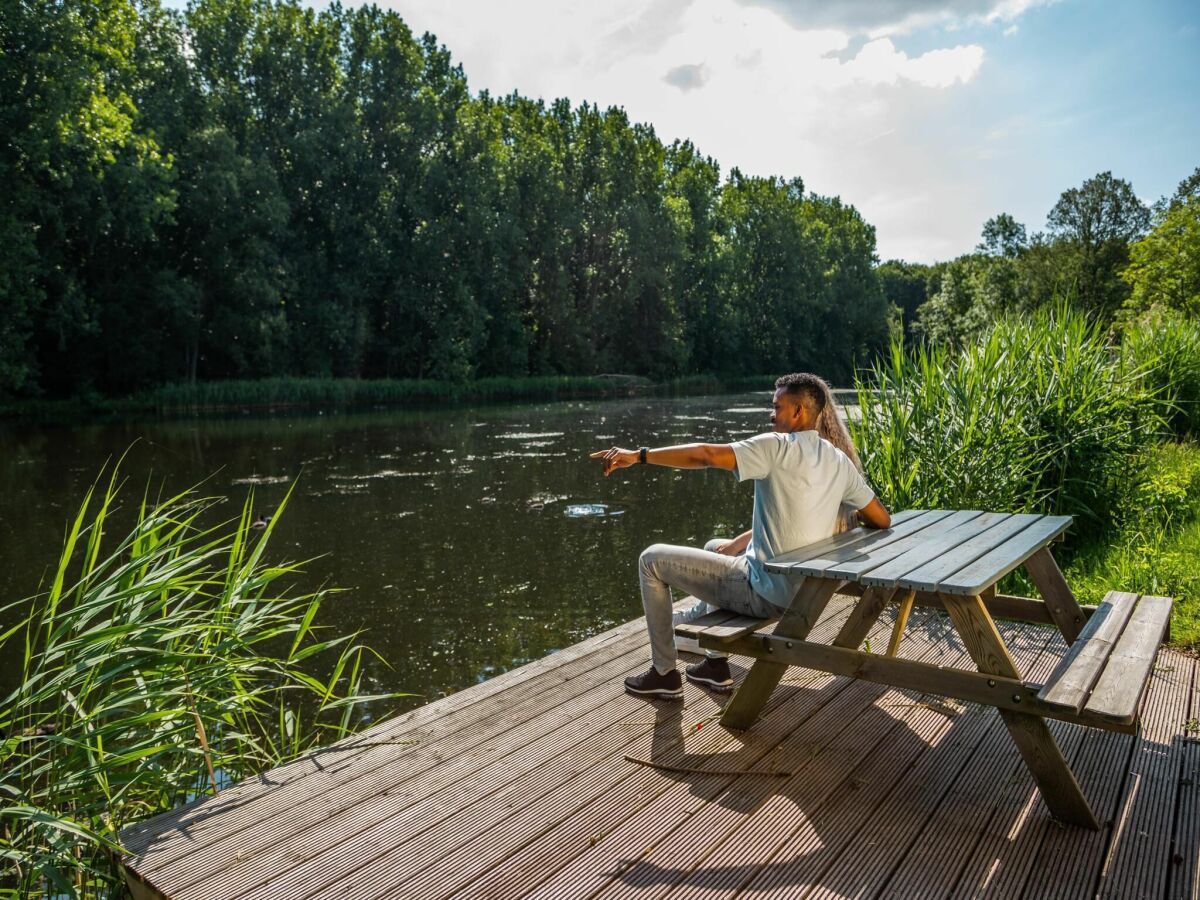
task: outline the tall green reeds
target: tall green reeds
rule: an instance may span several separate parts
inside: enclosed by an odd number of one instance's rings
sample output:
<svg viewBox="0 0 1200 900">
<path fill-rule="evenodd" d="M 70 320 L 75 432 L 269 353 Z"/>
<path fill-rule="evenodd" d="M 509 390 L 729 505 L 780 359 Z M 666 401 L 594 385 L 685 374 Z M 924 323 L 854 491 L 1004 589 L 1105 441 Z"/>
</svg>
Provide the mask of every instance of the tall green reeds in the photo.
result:
<svg viewBox="0 0 1200 900">
<path fill-rule="evenodd" d="M 269 565 L 263 558 L 271 530 L 252 531 L 249 502 L 236 520 L 210 525 L 216 502 L 189 491 L 154 504 L 142 499 L 130 532 L 115 541 L 109 537 L 119 492 L 115 473 L 104 489 L 92 488 L 69 528 L 49 591 L 6 608 L 28 610 L 22 622 L 0 636 L 0 652 L 23 658 L 23 681 L 0 706 L 0 895 L 70 897 L 107 896 L 118 881 L 112 854 L 121 828 L 354 731 L 370 698 L 360 694 L 364 650 L 352 635 L 319 640 L 315 625 L 324 593 L 289 596 L 278 583 L 298 570 L 294 565 Z M 318 668 L 328 677 L 314 676 L 314 657 L 324 657 Z"/>
<path fill-rule="evenodd" d="M 1200 323 L 1175 314 L 1161 313 L 1128 327 L 1122 338 L 1122 350 L 1130 364 L 1144 373 L 1147 389 L 1156 397 L 1168 426 L 1175 437 L 1181 439 L 1200 437 Z"/>
<path fill-rule="evenodd" d="M 898 345 L 858 383 L 862 417 L 850 425 L 868 473 L 883 496 L 895 509 L 937 507 L 1050 512 L 1076 516 L 1076 531 L 1097 535 L 1112 520 L 1121 484 L 1135 475 L 1137 452 L 1157 437 L 1163 425 L 1138 366 L 1109 347 L 1102 330 L 1082 316 L 1063 308 L 999 321 L 983 339 L 957 353 L 941 348 L 906 351 Z"/>
</svg>

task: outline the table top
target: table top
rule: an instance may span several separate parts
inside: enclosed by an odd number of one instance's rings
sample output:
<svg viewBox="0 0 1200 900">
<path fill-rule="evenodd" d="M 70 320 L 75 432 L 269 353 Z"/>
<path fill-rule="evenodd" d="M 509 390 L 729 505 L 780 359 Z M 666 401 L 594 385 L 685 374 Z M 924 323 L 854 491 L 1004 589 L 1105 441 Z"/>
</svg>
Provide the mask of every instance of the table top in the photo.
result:
<svg viewBox="0 0 1200 900">
<path fill-rule="evenodd" d="M 765 562 L 767 570 L 807 576 L 852 581 L 875 587 L 909 589 L 967 595 L 978 594 L 1021 565 L 1030 556 L 1060 536 L 1071 524 L 1071 517 L 986 512 L 975 510 L 907 510 L 894 515 L 889 529 L 858 528 L 797 549 Z"/>
</svg>

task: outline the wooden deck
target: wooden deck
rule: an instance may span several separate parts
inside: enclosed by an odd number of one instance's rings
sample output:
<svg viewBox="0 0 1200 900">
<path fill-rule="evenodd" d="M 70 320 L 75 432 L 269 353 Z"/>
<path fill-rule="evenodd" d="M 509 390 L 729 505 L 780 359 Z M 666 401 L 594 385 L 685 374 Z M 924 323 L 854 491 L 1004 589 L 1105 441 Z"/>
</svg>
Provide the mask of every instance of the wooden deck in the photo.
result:
<svg viewBox="0 0 1200 900">
<path fill-rule="evenodd" d="M 637 620 L 527 666 L 374 727 L 366 733 L 124 832 L 140 897 L 278 900 L 297 898 L 599 898 L 1002 897 L 1196 897 L 1200 841 L 1200 745 L 1187 733 L 1198 712 L 1196 660 L 1163 649 L 1143 705 L 1141 734 L 1133 738 L 1053 721 L 1050 725 L 1105 826 L 1097 834 L 1051 821 L 995 709 L 948 702 L 853 680 L 792 669 L 750 732 L 726 732 L 714 720 L 726 698 L 688 685 L 685 704 L 637 699 L 622 692 L 620 678 L 645 669 L 649 653 L 642 621 Z M 966 665 L 967 657 L 942 614 L 920 609 L 911 618 L 901 655 L 937 663 Z M 1045 678 L 1066 649 L 1056 631 L 1042 626 L 1000 625 L 1016 661 L 1035 678 Z M 813 636 L 829 639 L 847 613 L 849 601 L 837 596 Z M 885 616 L 869 639 L 873 648 L 886 647 L 891 620 Z M 671 772 L 631 762 L 627 755 L 679 769 Z"/>
</svg>

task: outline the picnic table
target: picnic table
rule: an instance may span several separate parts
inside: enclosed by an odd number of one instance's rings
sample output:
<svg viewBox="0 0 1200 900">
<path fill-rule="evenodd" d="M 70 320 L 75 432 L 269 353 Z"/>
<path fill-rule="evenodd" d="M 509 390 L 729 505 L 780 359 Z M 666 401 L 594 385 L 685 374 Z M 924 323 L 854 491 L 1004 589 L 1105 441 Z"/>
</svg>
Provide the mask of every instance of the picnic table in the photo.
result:
<svg viewBox="0 0 1200 900">
<path fill-rule="evenodd" d="M 783 554 L 764 563 L 769 570 L 801 577 L 791 605 L 778 622 L 719 612 L 676 626 L 676 633 L 697 639 L 701 646 L 753 657 L 755 662 L 723 713 L 722 725 L 738 729 L 750 728 L 788 667 L 793 665 L 996 707 L 1055 819 L 1095 830 L 1100 825 L 1045 721 L 1047 717 L 1128 734 L 1136 732 L 1138 707 L 1149 680 L 1158 646 L 1168 627 L 1171 599 L 1113 591 L 1097 607 L 1080 606 L 1049 550 L 1070 526 L 1070 517 L 960 510 L 911 510 L 895 514 L 888 530 L 858 528 Z M 978 671 L 933 665 L 896 656 L 910 612 L 915 604 L 943 607 Z M 994 616 L 1057 626 L 1070 648 L 1044 685 L 1027 680 L 1016 666 L 995 623 Z M 831 645 L 805 640 L 834 593 L 861 595 Z M 861 646 L 879 617 L 891 602 L 900 604 L 886 653 L 869 653 Z M 1042 599 L 999 595 L 995 588 L 1001 578 L 1023 565 Z"/>
</svg>

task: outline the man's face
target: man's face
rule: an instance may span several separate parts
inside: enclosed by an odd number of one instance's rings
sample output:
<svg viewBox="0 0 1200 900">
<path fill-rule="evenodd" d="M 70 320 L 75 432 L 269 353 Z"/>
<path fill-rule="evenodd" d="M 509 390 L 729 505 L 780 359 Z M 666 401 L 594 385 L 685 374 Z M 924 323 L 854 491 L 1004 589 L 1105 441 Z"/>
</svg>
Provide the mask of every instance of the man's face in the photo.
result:
<svg viewBox="0 0 1200 900">
<path fill-rule="evenodd" d="M 775 391 L 772 404 L 771 424 L 773 432 L 788 433 L 800 430 L 804 420 L 803 411 L 797 399 L 787 393 L 786 389 L 780 388 Z"/>
</svg>

